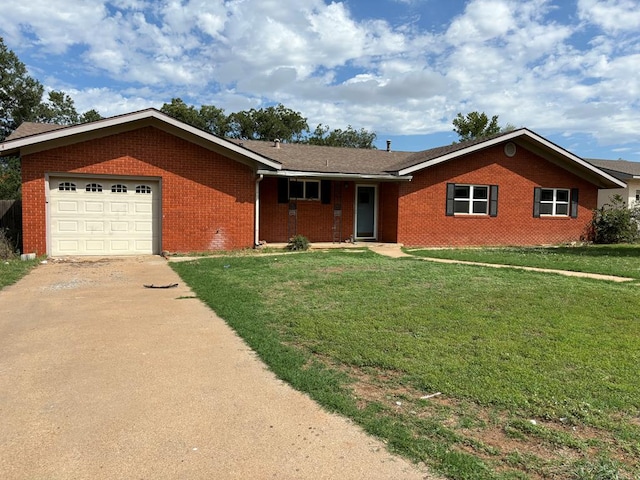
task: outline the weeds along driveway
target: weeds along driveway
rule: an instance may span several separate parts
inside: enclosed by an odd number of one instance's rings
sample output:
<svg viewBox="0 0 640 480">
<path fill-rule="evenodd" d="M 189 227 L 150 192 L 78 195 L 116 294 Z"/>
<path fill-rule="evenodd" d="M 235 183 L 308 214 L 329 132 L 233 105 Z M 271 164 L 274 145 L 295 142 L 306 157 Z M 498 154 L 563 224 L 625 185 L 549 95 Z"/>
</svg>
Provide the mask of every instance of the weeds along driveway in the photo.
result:
<svg viewBox="0 0 640 480">
<path fill-rule="evenodd" d="M 188 478 L 373 479 L 409 479 L 430 478 L 424 470 L 389 454 L 383 446 L 343 418 L 327 413 L 306 397 L 276 379 L 222 320 L 196 299 L 162 258 L 150 257 L 122 259 L 52 262 L 38 267 L 20 281 L 0 292 L 0 479 Z M 165 285 L 179 282 L 177 289 L 146 289 L 143 284 Z"/>
</svg>

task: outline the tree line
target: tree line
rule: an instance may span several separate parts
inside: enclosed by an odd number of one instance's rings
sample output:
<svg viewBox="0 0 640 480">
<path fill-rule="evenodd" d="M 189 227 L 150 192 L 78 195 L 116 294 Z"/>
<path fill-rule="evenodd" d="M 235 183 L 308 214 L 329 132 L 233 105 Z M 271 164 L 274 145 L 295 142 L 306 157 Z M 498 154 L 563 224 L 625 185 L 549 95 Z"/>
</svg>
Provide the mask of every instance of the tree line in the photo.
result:
<svg viewBox="0 0 640 480">
<path fill-rule="evenodd" d="M 213 134 L 223 137 L 240 139 L 272 141 L 278 138 L 281 142 L 353 148 L 362 148 L 373 149 L 376 134 L 363 128 L 358 130 L 350 125 L 344 129 L 331 129 L 328 125 L 318 124 L 314 130 L 310 130 L 307 119 L 299 112 L 293 110 L 281 104 L 264 108 L 247 110 L 225 114 L 224 110 L 212 105 L 203 105 L 199 108 L 187 105 L 181 98 L 173 98 L 170 103 L 165 103 L 160 110 L 166 114 L 183 122 Z"/>
</svg>

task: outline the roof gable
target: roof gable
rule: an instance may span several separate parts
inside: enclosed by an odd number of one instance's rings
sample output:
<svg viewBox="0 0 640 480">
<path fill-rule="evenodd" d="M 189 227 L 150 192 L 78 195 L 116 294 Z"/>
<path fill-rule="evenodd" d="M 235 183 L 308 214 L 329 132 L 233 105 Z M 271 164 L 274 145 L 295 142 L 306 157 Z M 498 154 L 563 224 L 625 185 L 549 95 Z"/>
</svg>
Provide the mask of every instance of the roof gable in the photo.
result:
<svg viewBox="0 0 640 480">
<path fill-rule="evenodd" d="M 451 161 L 496 145 L 512 142 L 535 153 L 543 158 L 564 168 L 602 188 L 622 187 L 626 185 L 623 182 L 588 162 L 526 128 L 522 128 L 482 139 L 477 139 L 415 153 L 403 162 L 395 166 L 398 175 L 407 175 L 415 172 L 444 162 Z"/>
<path fill-rule="evenodd" d="M 155 109 L 149 109 L 82 124 L 70 126 L 57 126 L 53 127 L 49 124 L 28 124 L 22 129 L 16 129 L 17 134 L 0 145 L 0 155 L 18 154 L 25 150 L 31 153 L 70 144 L 76 143 L 148 126 L 152 126 L 208 149 L 216 151 L 224 151 L 226 155 L 235 160 L 244 162 L 251 161 L 256 163 L 263 168 L 278 170 L 282 167 L 278 162 L 251 152 L 228 140 L 209 133 L 175 119 Z"/>
</svg>

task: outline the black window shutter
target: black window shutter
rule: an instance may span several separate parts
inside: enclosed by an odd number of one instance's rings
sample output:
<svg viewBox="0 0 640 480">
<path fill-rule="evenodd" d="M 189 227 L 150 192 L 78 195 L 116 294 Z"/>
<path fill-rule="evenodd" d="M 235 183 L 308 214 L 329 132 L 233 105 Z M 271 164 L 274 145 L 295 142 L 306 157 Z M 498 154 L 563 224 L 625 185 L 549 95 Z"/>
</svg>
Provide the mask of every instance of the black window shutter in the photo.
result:
<svg viewBox="0 0 640 480">
<path fill-rule="evenodd" d="M 540 208 L 541 192 L 541 188 L 539 187 L 535 187 L 534 190 L 534 202 L 533 217 L 537 217 L 536 218 L 540 217 Z"/>
<path fill-rule="evenodd" d="M 288 190 L 288 179 L 286 178 L 278 178 L 278 203 L 288 203 L 289 199 Z"/>
<path fill-rule="evenodd" d="M 455 188 L 455 184 L 451 183 L 447 183 L 446 200 L 446 216 L 454 216 L 454 206 Z"/>
<path fill-rule="evenodd" d="M 570 200 L 571 204 L 570 209 L 570 216 L 573 218 L 577 218 L 578 214 L 578 190 L 577 188 L 573 188 L 572 190 L 571 188 L 571 196 Z"/>
<path fill-rule="evenodd" d="M 321 180 L 321 203 L 324 204 L 330 204 L 331 202 L 331 181 L 329 180 Z"/>
<path fill-rule="evenodd" d="M 498 211 L 498 185 L 490 185 L 490 196 L 489 215 L 492 217 L 497 217 Z"/>
</svg>

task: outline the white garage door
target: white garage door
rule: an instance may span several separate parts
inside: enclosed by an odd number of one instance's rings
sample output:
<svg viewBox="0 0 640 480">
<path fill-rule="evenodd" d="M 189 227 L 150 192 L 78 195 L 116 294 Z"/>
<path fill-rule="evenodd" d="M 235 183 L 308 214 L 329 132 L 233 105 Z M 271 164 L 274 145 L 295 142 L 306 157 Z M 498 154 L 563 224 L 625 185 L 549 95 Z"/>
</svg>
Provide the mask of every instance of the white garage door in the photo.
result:
<svg viewBox="0 0 640 480">
<path fill-rule="evenodd" d="M 51 256 L 78 255 L 131 255 L 159 253 L 159 230 L 160 194 L 158 181 L 145 179 L 127 180 L 107 178 L 51 177 L 49 181 L 49 227 Z"/>
</svg>

